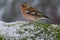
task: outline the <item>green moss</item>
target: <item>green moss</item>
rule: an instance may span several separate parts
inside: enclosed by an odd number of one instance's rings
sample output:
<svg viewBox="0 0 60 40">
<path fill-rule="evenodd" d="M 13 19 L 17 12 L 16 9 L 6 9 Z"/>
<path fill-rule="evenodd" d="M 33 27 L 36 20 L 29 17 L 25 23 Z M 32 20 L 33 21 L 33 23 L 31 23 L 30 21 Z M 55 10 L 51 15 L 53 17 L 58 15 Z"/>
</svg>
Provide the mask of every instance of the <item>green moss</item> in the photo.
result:
<svg viewBox="0 0 60 40">
<path fill-rule="evenodd" d="M 0 40 L 4 39 L 3 38 L 3 37 L 0 33 Z"/>
<path fill-rule="evenodd" d="M 48 36 L 50 40 L 52 36 L 53 38 L 54 36 L 53 40 L 60 40 L 60 25 L 56 26 L 58 27 L 54 27 L 50 24 L 49 24 L 45 23 L 47 24 L 36 22 L 34 24 L 37 29 L 36 30 L 38 29 L 42 29 L 40 33 L 42 32 L 42 34 L 43 32 L 45 37 L 47 33 L 47 36 L 48 34 L 47 38 Z M 50 36 L 51 34 L 51 37 L 49 37 Z M 44 38 L 46 39 L 46 37 Z M 39 34 L 38 33 L 38 35 L 39 35 Z"/>
<path fill-rule="evenodd" d="M 52 24 L 46 23 L 34 22 L 34 25 L 38 27 L 38 26 L 43 27 L 48 27 Z"/>
</svg>

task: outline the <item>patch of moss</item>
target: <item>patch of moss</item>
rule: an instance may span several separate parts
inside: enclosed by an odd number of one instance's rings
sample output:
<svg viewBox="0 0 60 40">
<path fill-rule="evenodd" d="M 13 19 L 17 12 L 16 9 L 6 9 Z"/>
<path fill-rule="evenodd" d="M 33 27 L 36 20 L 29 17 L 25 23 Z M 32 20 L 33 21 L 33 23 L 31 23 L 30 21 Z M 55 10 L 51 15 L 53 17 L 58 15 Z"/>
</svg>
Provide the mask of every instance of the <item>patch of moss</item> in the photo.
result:
<svg viewBox="0 0 60 40">
<path fill-rule="evenodd" d="M 3 38 L 3 37 L 0 33 L 0 40 L 4 39 Z"/>
</svg>

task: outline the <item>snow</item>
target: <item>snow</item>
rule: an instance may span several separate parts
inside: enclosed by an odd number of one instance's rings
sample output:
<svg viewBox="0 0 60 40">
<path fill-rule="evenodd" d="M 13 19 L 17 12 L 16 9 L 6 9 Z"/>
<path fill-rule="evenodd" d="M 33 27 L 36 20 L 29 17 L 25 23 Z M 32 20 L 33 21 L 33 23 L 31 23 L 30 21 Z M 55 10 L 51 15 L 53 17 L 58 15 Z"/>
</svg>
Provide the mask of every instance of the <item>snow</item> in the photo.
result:
<svg viewBox="0 0 60 40">
<path fill-rule="evenodd" d="M 6 22 L 0 21 L 0 34 L 3 35 L 5 38 L 9 39 L 10 38 L 10 39 L 13 40 L 13 39 L 11 39 L 11 38 L 15 38 L 16 40 L 19 40 L 24 38 L 27 37 L 27 40 L 34 40 L 30 38 L 32 36 L 32 37 L 35 37 L 35 35 L 34 34 L 36 34 L 40 32 L 40 30 L 37 31 L 35 32 L 34 31 L 30 31 L 30 30 L 34 30 L 34 25 L 32 24 L 30 25 L 23 26 L 23 24 L 28 24 L 29 22 L 26 22 L 26 21 L 17 21 L 17 22 L 5 23 Z M 45 40 L 43 39 L 44 37 L 43 37 L 44 36 L 44 33 L 43 34 L 39 34 L 42 35 L 40 37 L 39 36 L 35 38 L 35 40 Z M 54 27 L 57 26 L 57 25 L 52 24 Z M 47 37 L 47 34 L 46 34 Z M 25 29 L 27 29 L 25 30 Z M 42 37 L 40 38 L 40 37 Z M 23 26 L 23 27 L 22 26 Z M 28 30 L 29 29 L 29 30 Z M 30 31 L 30 32 L 29 31 Z M 48 38 L 48 37 L 47 38 Z"/>
<path fill-rule="evenodd" d="M 31 25 L 27 27 L 22 27 L 23 29 L 19 30 L 21 31 L 26 33 L 19 35 L 21 34 L 17 34 L 17 31 L 19 31 L 18 29 L 20 29 L 20 26 L 19 25 L 23 26 L 22 25 L 22 23 L 26 24 L 30 22 L 20 21 L 8 23 L 6 23 L 2 21 L 0 21 L 0 34 L 3 35 L 7 36 L 8 38 L 8 36 L 11 37 L 17 37 L 15 38 L 20 37 L 30 36 L 34 36 L 35 35 L 31 34 L 27 31 L 26 32 L 23 30 L 26 28 L 30 29 L 34 29 L 33 25 Z M 12 24 L 16 24 L 13 26 L 9 26 L 9 24 L 11 25 Z M 18 25 L 16 25 L 17 23 Z M 7 27 L 7 25 L 8 25 L 8 26 Z M 20 23 L 20 24 L 19 24 L 19 23 Z"/>
</svg>

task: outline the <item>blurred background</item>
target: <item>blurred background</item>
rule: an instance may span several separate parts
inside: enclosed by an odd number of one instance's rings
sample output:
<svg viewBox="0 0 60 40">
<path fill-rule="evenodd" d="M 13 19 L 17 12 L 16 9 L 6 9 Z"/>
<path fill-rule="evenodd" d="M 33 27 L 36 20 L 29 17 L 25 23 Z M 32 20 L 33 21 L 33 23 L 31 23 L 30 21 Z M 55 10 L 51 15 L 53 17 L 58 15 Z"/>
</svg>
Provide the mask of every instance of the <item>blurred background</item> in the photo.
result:
<svg viewBox="0 0 60 40">
<path fill-rule="evenodd" d="M 53 23 L 58 23 L 59 25 L 60 21 L 60 0 L 0 0 L 0 21 L 9 22 L 13 22 L 23 20 L 23 21 L 26 20 L 22 17 L 21 12 L 19 7 L 24 3 L 26 3 L 26 2 L 31 6 L 42 12 L 47 16 L 53 19 L 50 21 L 53 21 Z"/>
</svg>

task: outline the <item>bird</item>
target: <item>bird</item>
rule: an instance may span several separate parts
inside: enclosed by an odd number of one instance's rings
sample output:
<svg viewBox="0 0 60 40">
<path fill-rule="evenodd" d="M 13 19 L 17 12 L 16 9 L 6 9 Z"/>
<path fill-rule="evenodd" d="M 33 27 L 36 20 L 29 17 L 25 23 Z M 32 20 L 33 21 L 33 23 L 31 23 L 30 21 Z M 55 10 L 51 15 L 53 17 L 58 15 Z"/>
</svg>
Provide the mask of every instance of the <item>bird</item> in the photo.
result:
<svg viewBox="0 0 60 40">
<path fill-rule="evenodd" d="M 23 17 L 24 18 L 29 21 L 33 21 L 31 22 L 35 21 L 38 21 L 44 19 L 49 19 L 49 17 L 48 17 L 43 13 L 34 8 L 27 3 L 23 3 L 20 7 L 21 11 L 21 13 Z"/>
</svg>

